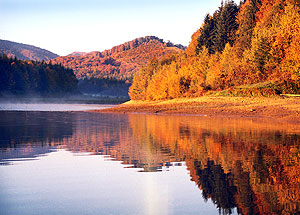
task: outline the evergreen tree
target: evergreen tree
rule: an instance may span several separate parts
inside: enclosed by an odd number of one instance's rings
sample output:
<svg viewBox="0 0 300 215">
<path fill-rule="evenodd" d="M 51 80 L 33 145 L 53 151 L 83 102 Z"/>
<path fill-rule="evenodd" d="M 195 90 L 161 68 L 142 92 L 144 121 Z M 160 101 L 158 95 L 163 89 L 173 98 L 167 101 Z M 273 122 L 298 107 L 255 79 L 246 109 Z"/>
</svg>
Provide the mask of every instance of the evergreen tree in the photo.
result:
<svg viewBox="0 0 300 215">
<path fill-rule="evenodd" d="M 252 0 L 248 0 L 243 4 L 242 3 L 241 8 L 239 13 L 237 16 L 237 21 L 239 26 L 237 32 L 235 45 L 238 56 L 242 57 L 243 52 L 247 49 L 249 49 L 251 45 L 251 41 L 253 33 L 253 30 L 255 26 L 255 14 L 257 13 L 259 5 L 260 5 L 260 1 Z"/>
<path fill-rule="evenodd" d="M 216 52 L 222 52 L 222 51 L 227 43 L 233 44 L 235 40 L 235 35 L 238 25 L 236 17 L 239 10 L 236 4 L 231 0 L 225 2 L 225 6 L 222 2 L 218 10 L 217 9 L 211 17 L 208 13 L 204 19 L 204 23 L 200 30 L 200 35 L 198 39 L 198 43 L 196 49 L 196 53 L 199 54 L 204 46 L 207 48 L 209 53 L 213 54 Z"/>
<path fill-rule="evenodd" d="M 238 8 L 236 4 L 231 0 L 230 0 L 226 2 L 224 6 L 221 6 L 218 18 L 216 25 L 216 36 L 215 47 L 216 51 L 220 52 L 224 49 L 226 44 L 228 43 L 232 46 L 235 40 L 235 36 L 238 25 L 236 17 L 238 13 Z"/>
<path fill-rule="evenodd" d="M 73 72 L 73 70 L 67 69 L 59 65 L 55 65 L 44 63 L 46 62 L 26 61 L 9 58 L 5 54 L 0 57 L 0 94 L 7 94 L 21 95 L 32 94 L 44 96 L 59 95 L 63 95 L 67 93 L 73 93 L 77 91 L 77 80 Z"/>
<path fill-rule="evenodd" d="M 212 18 L 208 13 L 205 18 L 203 26 L 200 31 L 200 35 L 198 39 L 198 44 L 196 48 L 196 53 L 199 54 L 204 46 L 207 48 L 209 53 L 211 54 L 215 53 L 215 46 L 216 28 L 216 21 L 218 14 L 218 12 L 216 12 Z"/>
</svg>

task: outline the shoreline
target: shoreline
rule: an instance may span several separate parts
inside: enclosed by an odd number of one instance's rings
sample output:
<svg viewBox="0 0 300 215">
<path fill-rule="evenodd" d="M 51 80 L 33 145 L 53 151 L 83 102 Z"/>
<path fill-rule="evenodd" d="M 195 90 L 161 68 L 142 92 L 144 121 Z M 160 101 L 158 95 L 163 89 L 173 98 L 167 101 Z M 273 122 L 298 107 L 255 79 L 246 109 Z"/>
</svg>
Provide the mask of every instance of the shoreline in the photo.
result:
<svg viewBox="0 0 300 215">
<path fill-rule="evenodd" d="M 116 107 L 102 110 L 97 110 L 94 112 L 128 113 L 138 113 L 161 114 L 177 114 L 200 115 L 210 117 L 243 117 L 268 118 L 276 120 L 295 122 L 300 123 L 300 98 L 294 97 L 289 98 L 277 96 L 275 97 L 236 97 L 214 96 L 201 96 L 203 97 L 191 98 L 184 98 L 161 101 L 131 101 L 121 104 Z"/>
</svg>

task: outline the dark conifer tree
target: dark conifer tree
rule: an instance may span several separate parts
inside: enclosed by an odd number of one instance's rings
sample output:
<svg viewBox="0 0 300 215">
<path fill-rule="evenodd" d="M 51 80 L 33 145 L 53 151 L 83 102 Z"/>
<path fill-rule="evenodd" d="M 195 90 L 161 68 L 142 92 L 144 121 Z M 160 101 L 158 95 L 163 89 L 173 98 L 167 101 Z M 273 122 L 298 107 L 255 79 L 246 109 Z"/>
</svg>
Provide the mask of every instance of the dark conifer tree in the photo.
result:
<svg viewBox="0 0 300 215">
<path fill-rule="evenodd" d="M 257 13 L 259 6 L 262 2 L 259 0 L 247 0 L 242 5 L 241 4 L 240 11 L 237 17 L 237 21 L 239 25 L 237 32 L 235 44 L 236 50 L 239 56 L 243 57 L 242 56 L 244 50 L 249 49 L 251 45 L 251 39 L 253 34 L 253 30 L 255 26 L 256 17 L 255 14 Z"/>
<path fill-rule="evenodd" d="M 196 48 L 197 55 L 201 51 L 203 46 L 207 48 L 210 54 L 214 54 L 216 52 L 221 52 L 224 48 L 227 42 L 233 45 L 235 39 L 235 35 L 238 25 L 236 16 L 237 16 L 239 10 L 237 5 L 231 0 L 225 2 L 225 5 L 222 0 L 221 6 L 214 13 L 211 17 L 208 13 L 204 19 L 204 23 L 200 30 L 200 35 L 198 39 L 198 44 Z"/>
<path fill-rule="evenodd" d="M 30 61 L 25 61 L 14 58 L 9 58 L 5 55 L 0 56 L 0 94 L 7 94 L 21 95 L 32 94 L 44 96 L 58 95 L 62 95 L 77 92 L 77 80 L 73 72 L 73 70 L 65 68 L 59 65 L 54 65 L 48 64 L 44 62 Z"/>
<path fill-rule="evenodd" d="M 238 13 L 238 8 L 236 4 L 231 0 L 230 0 L 225 3 L 225 5 L 220 8 L 220 10 L 216 26 L 216 36 L 215 47 L 216 51 L 221 52 L 222 52 L 225 47 L 225 46 L 228 42 L 232 46 L 235 40 L 236 29 L 237 30 L 238 29 L 238 25 L 236 17 Z"/>
<path fill-rule="evenodd" d="M 208 13 L 205 18 L 203 26 L 201 30 L 200 36 L 198 39 L 198 44 L 196 48 L 196 52 L 198 55 L 202 48 L 204 45 L 208 50 L 210 54 L 213 54 L 215 51 L 215 46 L 216 28 L 216 19 L 217 13 L 215 13 L 214 17 L 211 17 Z"/>
</svg>

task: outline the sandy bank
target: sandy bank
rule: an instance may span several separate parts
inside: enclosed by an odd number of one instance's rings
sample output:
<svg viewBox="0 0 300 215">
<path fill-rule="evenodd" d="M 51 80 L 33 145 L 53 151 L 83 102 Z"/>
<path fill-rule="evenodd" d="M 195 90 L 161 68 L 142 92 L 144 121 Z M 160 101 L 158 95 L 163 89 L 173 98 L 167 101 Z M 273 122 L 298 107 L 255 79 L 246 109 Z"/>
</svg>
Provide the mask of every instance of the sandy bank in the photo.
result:
<svg viewBox="0 0 300 215">
<path fill-rule="evenodd" d="M 118 107 L 103 110 L 99 110 L 99 112 L 121 112 L 125 113 L 129 112 L 150 113 L 181 114 L 198 114 L 210 116 L 219 116 L 242 117 L 264 117 L 291 121 L 300 123 L 300 98 L 274 97 L 270 98 L 264 97 L 233 97 L 211 96 L 202 96 L 204 97 L 192 98 L 186 98 L 163 101 L 130 101 L 117 106 Z"/>
</svg>

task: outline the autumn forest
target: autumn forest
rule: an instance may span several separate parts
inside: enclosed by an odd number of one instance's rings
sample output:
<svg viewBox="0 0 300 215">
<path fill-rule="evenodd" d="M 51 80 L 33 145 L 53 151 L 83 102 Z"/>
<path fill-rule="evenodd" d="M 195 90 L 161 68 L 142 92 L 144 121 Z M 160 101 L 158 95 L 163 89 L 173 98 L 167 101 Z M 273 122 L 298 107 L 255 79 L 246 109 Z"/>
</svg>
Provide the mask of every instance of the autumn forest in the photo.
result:
<svg viewBox="0 0 300 215">
<path fill-rule="evenodd" d="M 212 14 L 207 14 L 201 27 L 192 36 L 191 42 L 185 52 L 174 54 L 161 58 L 153 58 L 135 74 L 129 93 L 132 100 L 159 100 L 183 97 L 194 97 L 217 91 L 226 95 L 267 96 L 288 93 L 300 93 L 300 3 L 296 0 L 245 0 L 238 5 L 231 0 L 223 2 L 220 7 Z"/>
<path fill-rule="evenodd" d="M 0 38 L 0 214 L 14 215 L 51 214 L 67 215 L 72 214 L 204 214 L 242 215 L 263 214 L 300 214 L 300 0 L 140 1 L 99 1 L 95 0 L 81 1 L 55 0 L 37 2 L 30 0 L 4 2 L 0 17 L 4 9 L 7 36 L 12 29 L 17 29 L 20 41 L 37 43 L 59 52 L 62 56 L 41 48 Z M 151 35 L 145 36 L 150 32 L 181 41 L 183 46 Z M 120 40 L 129 41 L 122 44 L 114 46 Z M 133 35 L 143 36 L 132 40 Z M 212 12 L 205 15 L 204 11 Z"/>
<path fill-rule="evenodd" d="M 10 60 L 5 56 L 1 57 L 1 85 L 0 92 L 4 93 L 21 94 L 32 92 L 42 95 L 55 91 L 68 92 L 62 87 L 54 89 L 62 84 L 63 79 L 58 80 L 49 73 L 51 77 L 48 81 L 40 81 L 43 73 L 40 69 L 50 68 L 67 71 L 72 70 L 79 82 L 79 89 L 85 93 L 96 92 L 103 88 L 102 84 L 114 87 L 109 83 L 114 83 L 127 96 L 128 88 L 130 84 L 129 95 L 132 100 L 162 100 L 186 97 L 196 97 L 213 94 L 236 96 L 270 96 L 284 94 L 300 94 L 300 4 L 298 0 L 242 0 L 239 5 L 232 0 L 222 1 L 218 9 L 212 14 L 207 14 L 200 28 L 192 35 L 190 43 L 187 48 L 181 45 L 176 45 L 154 36 L 141 37 L 101 52 L 96 51 L 88 53 L 78 52 L 65 56 L 57 57 L 52 53 L 35 47 L 2 40 L 0 52 L 5 54 L 12 59 Z M 72 92 L 76 92 L 76 81 L 69 82 L 65 81 L 66 85 L 72 83 Z M 6 74 L 8 66 L 13 71 L 10 75 Z M 46 59 L 46 62 L 32 61 L 29 60 Z M 46 53 L 45 58 L 41 57 L 41 53 Z M 25 61 L 17 60 L 12 57 L 17 57 Z M 29 80 L 30 75 L 36 79 Z M 10 47 L 10 51 L 4 49 Z M 38 89 L 45 87 L 49 89 Z M 28 70 L 32 70 L 29 75 Z"/>
</svg>

